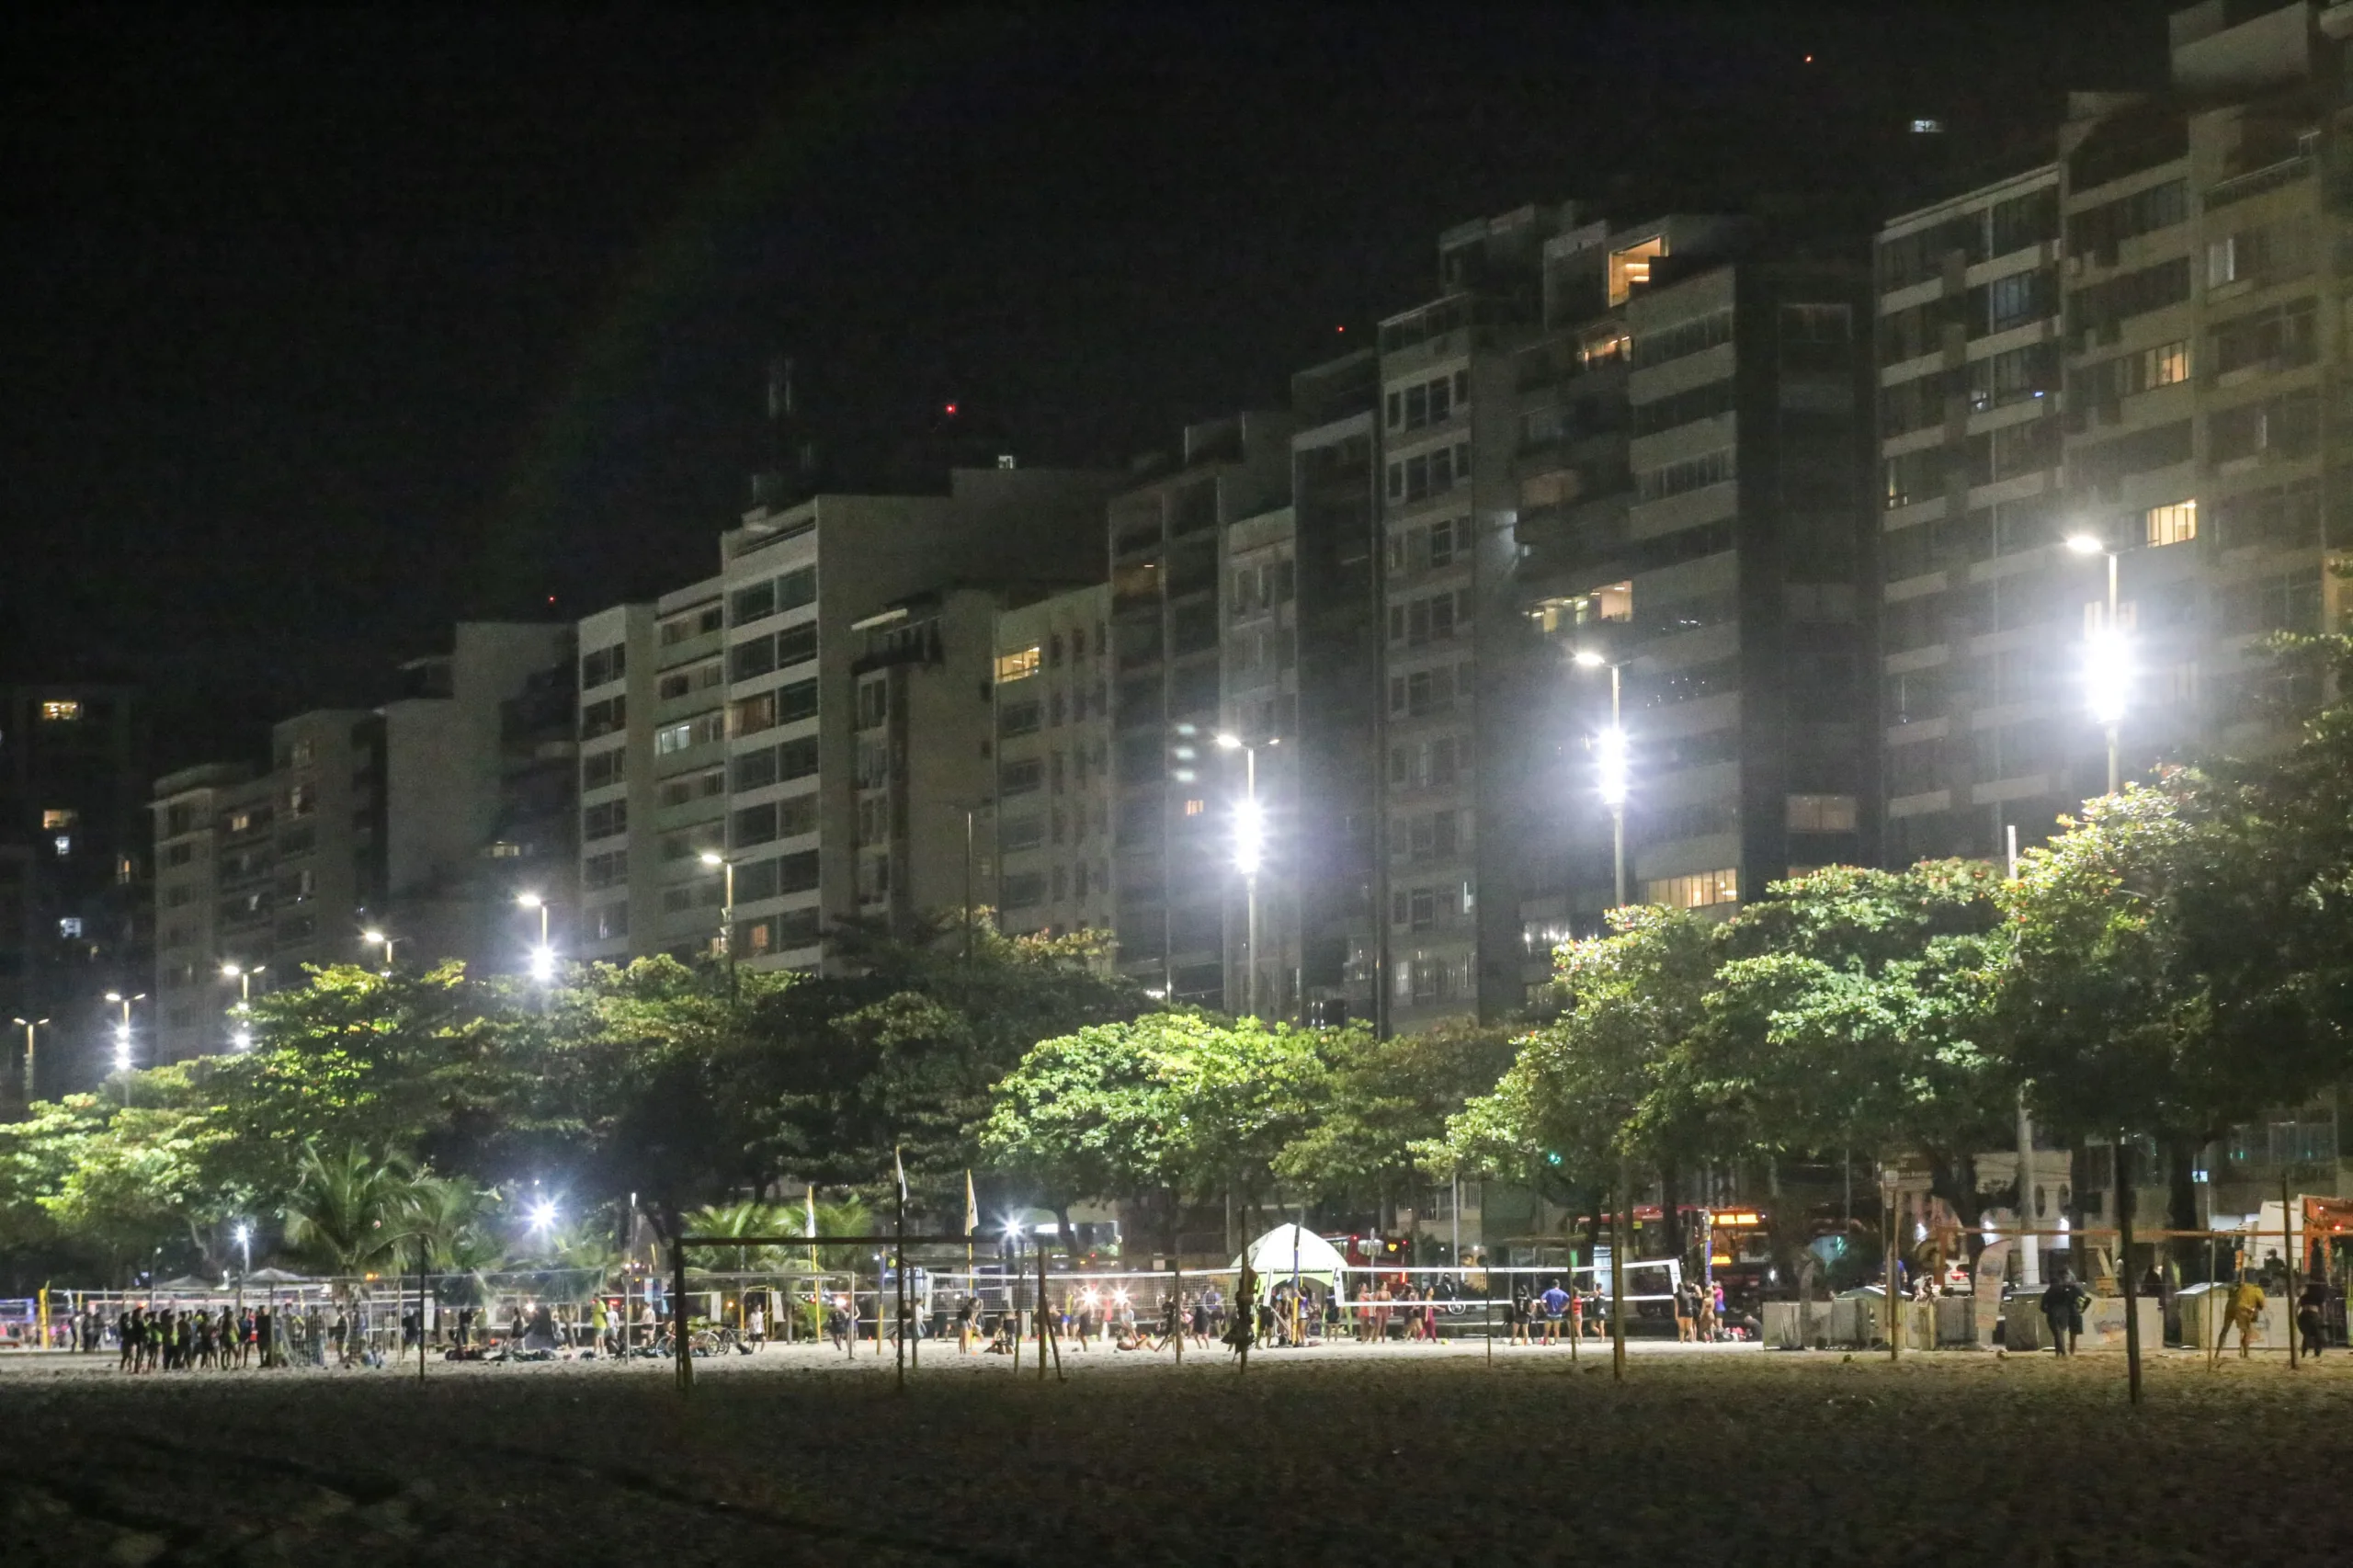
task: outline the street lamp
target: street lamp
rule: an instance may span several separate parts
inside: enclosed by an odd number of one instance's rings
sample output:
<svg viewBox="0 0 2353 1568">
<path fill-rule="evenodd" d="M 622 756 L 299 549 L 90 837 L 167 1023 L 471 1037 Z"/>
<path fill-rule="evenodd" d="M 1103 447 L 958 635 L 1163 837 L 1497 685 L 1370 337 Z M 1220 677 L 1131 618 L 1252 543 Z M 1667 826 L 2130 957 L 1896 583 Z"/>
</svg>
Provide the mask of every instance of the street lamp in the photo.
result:
<svg viewBox="0 0 2353 1568">
<path fill-rule="evenodd" d="M 733 939 L 733 873 L 736 862 L 718 851 L 706 850 L 699 853 L 699 859 L 704 867 L 722 869 L 723 882 L 720 942 L 727 960 L 731 997 L 736 994 L 738 987 L 735 946 Z"/>
<path fill-rule="evenodd" d="M 1597 739 L 1598 793 L 1611 813 L 1613 828 L 1613 889 L 1615 907 L 1623 907 L 1627 901 L 1624 817 L 1630 780 L 1629 748 L 1621 720 L 1621 672 L 1627 661 L 1609 661 L 1598 653 L 1586 650 L 1575 653 L 1572 658 L 1578 666 L 1590 669 L 1608 668 L 1610 678 L 1610 725 Z"/>
<path fill-rule="evenodd" d="M 121 1016 L 118 1028 L 115 1056 L 117 1072 L 123 1075 L 124 1103 L 129 1106 L 131 1091 L 129 1074 L 132 1062 L 131 1006 L 134 1002 L 145 999 L 146 994 L 125 994 L 119 991 L 110 991 L 105 994 L 106 1002 L 120 1005 Z"/>
<path fill-rule="evenodd" d="M 378 929 L 369 929 L 362 932 L 362 940 L 370 945 L 380 946 L 383 949 L 385 968 L 383 972 L 388 976 L 392 973 L 394 962 L 394 950 L 397 941 L 403 939 Z"/>
<path fill-rule="evenodd" d="M 234 1239 L 241 1248 L 243 1262 L 241 1276 L 250 1273 L 250 1250 L 251 1230 L 249 1224 L 241 1221 L 233 1233 Z"/>
<path fill-rule="evenodd" d="M 23 1074 L 23 1089 L 25 1103 L 28 1108 L 34 1101 L 36 1084 L 36 1030 L 50 1024 L 48 1017 L 31 1018 L 17 1017 L 12 1021 L 24 1028 L 26 1044 Z"/>
<path fill-rule="evenodd" d="M 225 978 L 237 980 L 240 987 L 240 1000 L 237 1009 L 240 1018 L 240 1025 L 233 1033 L 233 1041 L 236 1049 L 242 1052 L 251 1047 L 250 1028 L 244 1020 L 250 1016 L 250 988 L 253 977 L 265 971 L 267 965 L 243 966 L 234 961 L 222 961 L 219 972 Z"/>
<path fill-rule="evenodd" d="M 2075 533 L 2065 540 L 2067 550 L 2081 556 L 2104 555 L 2108 563 L 2106 615 L 2096 635 L 2086 638 L 2086 668 L 2087 707 L 2093 719 L 2104 726 L 2107 744 L 2107 792 L 2113 796 L 2120 789 L 2120 723 L 2127 708 L 2131 673 L 2129 650 L 2119 617 L 2119 554 L 2093 534 Z"/>
<path fill-rule="evenodd" d="M 1247 960 L 1245 999 L 1247 1009 L 1254 1017 L 1259 1016 L 1258 982 L 1260 945 L 1259 931 L 1258 874 L 1264 856 L 1264 812 L 1256 795 L 1255 778 L 1256 751 L 1260 744 L 1268 747 L 1279 745 L 1279 736 L 1253 744 L 1230 731 L 1217 733 L 1215 743 L 1222 750 L 1242 752 L 1245 761 L 1245 792 L 1235 812 L 1234 866 L 1245 881 L 1246 921 L 1245 952 Z"/>
</svg>

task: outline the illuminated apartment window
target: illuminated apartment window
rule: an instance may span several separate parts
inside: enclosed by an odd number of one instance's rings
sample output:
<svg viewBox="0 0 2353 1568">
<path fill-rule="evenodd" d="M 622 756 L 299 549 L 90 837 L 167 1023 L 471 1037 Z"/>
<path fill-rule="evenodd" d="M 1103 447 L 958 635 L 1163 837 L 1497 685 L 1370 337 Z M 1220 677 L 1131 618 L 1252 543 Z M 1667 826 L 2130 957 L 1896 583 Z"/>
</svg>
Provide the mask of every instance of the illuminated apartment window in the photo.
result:
<svg viewBox="0 0 2353 1568">
<path fill-rule="evenodd" d="M 1205 810 L 1205 801 L 1199 799 L 1187 799 L 1184 803 L 1184 814 L 1188 817 L 1201 815 Z"/>
<path fill-rule="evenodd" d="M 58 919 L 59 937 L 63 939 L 78 939 L 84 936 L 84 922 L 80 916 L 64 916 Z"/>
<path fill-rule="evenodd" d="M 1589 619 L 1606 622 L 1628 622 L 1632 619 L 1632 588 L 1631 580 L 1603 586 L 1594 591 L 1588 597 Z"/>
<path fill-rule="evenodd" d="M 2142 380 L 2145 388 L 2155 388 L 2185 381 L 2189 378 L 2189 351 L 2187 340 L 2178 340 L 2143 351 Z"/>
<path fill-rule="evenodd" d="M 1941 120 L 1934 118 L 1915 118 L 1910 121 L 1910 131 L 1915 134 L 1941 134 L 1944 129 Z"/>
<path fill-rule="evenodd" d="M 1643 885 L 1643 902 L 1685 910 L 1737 903 L 1739 897 L 1737 871 L 1733 867 L 1672 878 L 1645 881 Z"/>
<path fill-rule="evenodd" d="M 69 830 L 76 824 L 79 813 L 72 809 L 45 809 L 42 813 L 42 826 L 45 831 Z"/>
<path fill-rule="evenodd" d="M 45 722 L 71 722 L 79 721 L 82 716 L 82 705 L 77 699 L 56 699 L 40 702 L 40 717 Z"/>
<path fill-rule="evenodd" d="M 1633 290 L 1649 283 L 1652 260 L 1670 254 L 1665 236 L 1654 236 L 1637 244 L 1611 253 L 1608 259 L 1608 301 L 1613 306 L 1626 302 Z"/>
<path fill-rule="evenodd" d="M 73 837 L 67 834 L 59 834 L 54 836 L 53 841 L 54 853 L 60 858 L 70 857 L 72 850 Z"/>
<path fill-rule="evenodd" d="M 1024 649 L 999 654 L 995 662 L 995 678 L 1000 683 L 1017 681 L 1036 675 L 1041 666 L 1041 651 L 1039 645 L 1033 644 Z"/>
<path fill-rule="evenodd" d="M 2146 545 L 2152 549 L 2193 540 L 2197 535 L 2197 501 L 2190 499 L 2177 503 L 2152 507 L 2144 515 Z"/>
</svg>

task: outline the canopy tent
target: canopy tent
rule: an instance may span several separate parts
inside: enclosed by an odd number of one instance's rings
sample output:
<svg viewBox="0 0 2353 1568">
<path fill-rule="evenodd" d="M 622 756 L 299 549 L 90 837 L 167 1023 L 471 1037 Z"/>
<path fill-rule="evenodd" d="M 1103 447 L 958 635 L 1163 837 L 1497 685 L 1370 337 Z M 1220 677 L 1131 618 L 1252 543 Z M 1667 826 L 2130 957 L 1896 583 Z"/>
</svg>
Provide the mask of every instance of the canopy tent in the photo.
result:
<svg viewBox="0 0 2353 1568">
<path fill-rule="evenodd" d="M 296 1284 L 315 1282 L 312 1277 L 298 1274 L 272 1267 L 267 1267 L 244 1276 L 244 1284 Z"/>
<path fill-rule="evenodd" d="M 1296 1224 L 1287 1223 L 1275 1227 L 1250 1244 L 1245 1255 L 1249 1265 L 1269 1286 L 1279 1278 L 1311 1278 L 1328 1288 L 1347 1267 L 1341 1254 L 1321 1236 Z M 1237 1257 L 1234 1267 L 1240 1267 L 1243 1260 Z"/>
<path fill-rule="evenodd" d="M 194 1291 L 214 1291 L 223 1289 L 217 1282 L 186 1275 L 162 1281 L 151 1287 L 155 1290 L 182 1292 Z"/>
</svg>

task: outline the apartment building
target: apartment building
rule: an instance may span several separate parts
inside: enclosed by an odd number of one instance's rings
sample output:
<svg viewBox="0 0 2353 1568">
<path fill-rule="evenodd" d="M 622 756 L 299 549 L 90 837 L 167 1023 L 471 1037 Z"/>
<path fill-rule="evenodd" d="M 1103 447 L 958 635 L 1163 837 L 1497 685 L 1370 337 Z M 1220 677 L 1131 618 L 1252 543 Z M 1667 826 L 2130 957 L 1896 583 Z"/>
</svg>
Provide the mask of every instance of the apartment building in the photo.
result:
<svg viewBox="0 0 2353 1568">
<path fill-rule="evenodd" d="M 152 941 L 151 871 L 141 810 L 146 766 L 146 720 L 138 691 L 129 687 L 89 680 L 0 686 L 0 1027 L 8 1029 L 0 1100 L 22 1101 L 27 1090 L 27 1024 L 32 1027 L 33 1092 L 45 1098 L 88 1086 L 106 1070 L 119 1014 L 102 1000 L 105 992 L 143 993 Z M 146 1036 L 144 1003 L 134 1026 Z"/>
<path fill-rule="evenodd" d="M 1109 585 L 1099 584 L 1056 593 L 996 615 L 994 660 L 995 779 L 993 809 L 968 825 L 976 901 L 995 904 L 1001 930 L 1018 935 L 1112 930 L 1115 912 L 1111 849 Z"/>
<path fill-rule="evenodd" d="M 1292 422 L 1286 412 L 1246 413 L 1186 428 L 1178 464 L 1118 494 L 1109 504 L 1113 854 L 1120 965 L 1160 995 L 1204 1006 L 1223 1006 L 1229 994 L 1227 915 L 1239 884 L 1233 850 L 1233 803 L 1244 786 L 1242 762 L 1214 744 L 1224 719 L 1225 528 L 1288 501 Z M 1243 737 L 1256 744 L 1279 740 L 1291 714 L 1279 705 L 1253 718 L 1271 720 L 1277 732 Z"/>
<path fill-rule="evenodd" d="M 235 1048 L 238 1030 L 230 1008 L 244 989 L 300 983 L 304 965 L 385 960 L 384 949 L 363 940 L 369 929 L 391 938 L 392 959 L 404 967 L 457 958 L 478 969 L 520 970 L 536 933 L 519 919 L 514 899 L 526 891 L 563 901 L 571 899 L 573 629 L 567 624 L 460 623 L 449 649 L 401 666 L 402 695 L 378 709 L 318 710 L 273 725 L 267 767 L 223 762 L 186 768 L 156 780 L 149 804 L 156 851 L 155 1062 L 167 1062 Z"/>
<path fill-rule="evenodd" d="M 652 952 L 716 952 L 731 878 L 737 960 L 767 967 L 816 968 L 829 924 L 867 915 L 903 922 L 917 913 L 961 906 L 963 810 L 992 794 L 985 745 L 994 714 L 989 679 L 1002 584 L 1091 578 L 1101 570 L 1100 506 L 1113 479 L 1095 472 L 955 469 L 940 494 L 819 494 L 788 506 L 758 505 L 720 540 L 720 572 L 644 606 L 614 607 L 581 622 L 581 915 L 574 940 L 583 956 L 617 960 Z M 925 736 L 949 749 L 937 757 L 915 748 Z"/>
<path fill-rule="evenodd" d="M 1289 791 L 1280 821 L 1271 825 L 1270 863 L 1287 872 L 1288 924 L 1278 933 L 1297 969 L 1297 1022 L 1332 1026 L 1381 1022 L 1387 949 L 1385 873 L 1375 854 L 1385 767 L 1380 533 L 1380 362 L 1369 348 L 1299 372 L 1291 380 L 1291 469 L 1289 543 L 1276 584 L 1290 598 L 1261 610 L 1233 607 L 1236 621 L 1256 613 L 1290 649 L 1291 667 L 1282 672 L 1283 647 L 1274 656 L 1295 725 L 1273 782 Z M 1254 606 L 1266 603 L 1255 572 L 1250 579 Z M 1229 724 L 1248 716 L 1228 710 Z M 1238 599 L 1244 580 L 1232 574 Z"/>
<path fill-rule="evenodd" d="M 1869 858 L 1877 801 L 1874 735 L 1857 712 L 1871 681 L 1864 481 L 1870 457 L 1867 293 L 1857 269 L 1771 256 L 1744 224 L 1717 217 L 1673 216 L 1632 228 L 1590 224 L 1552 240 L 1545 256 L 1546 333 L 1519 354 L 1519 620 L 1533 641 L 1516 665 L 1524 747 L 1492 763 L 1519 782 L 1520 837 L 1531 845 L 1519 908 L 1523 985 L 1541 983 L 1559 939 L 1593 931 L 1620 892 L 1618 826 L 1601 794 L 1598 741 L 1615 721 L 1626 735 L 1623 892 L 1629 902 L 1726 911 L 1797 869 Z"/>
<path fill-rule="evenodd" d="M 2258 648 L 2267 634 L 2333 624 L 2325 441 L 2347 340 L 2328 280 L 2347 234 L 2328 142 L 2339 119 L 2339 61 L 2314 5 L 2249 9 L 2210 3 L 2175 14 L 2170 89 L 2151 95 L 2076 95 L 2050 163 L 1890 222 L 1879 239 L 1881 444 L 1884 484 L 1882 701 L 1890 858 L 2001 854 L 2010 829 L 2027 845 L 2047 838 L 2058 815 L 2106 787 L 2105 733 L 2086 708 L 2086 647 L 2108 616 L 2108 560 L 2116 555 L 2117 616 L 2131 661 L 2119 758 L 2125 778 L 2200 747 L 2259 747 L 2300 694 L 2279 689 Z M 2071 553 L 2071 535 L 2099 548 Z"/>
</svg>

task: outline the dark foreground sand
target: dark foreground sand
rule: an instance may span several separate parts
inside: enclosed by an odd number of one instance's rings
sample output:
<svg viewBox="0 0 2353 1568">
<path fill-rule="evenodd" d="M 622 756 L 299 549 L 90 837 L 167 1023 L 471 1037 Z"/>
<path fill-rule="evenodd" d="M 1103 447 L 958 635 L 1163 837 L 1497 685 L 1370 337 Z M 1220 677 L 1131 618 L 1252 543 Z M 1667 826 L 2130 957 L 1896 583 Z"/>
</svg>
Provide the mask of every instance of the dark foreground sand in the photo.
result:
<svg viewBox="0 0 2353 1568">
<path fill-rule="evenodd" d="M 1063 1385 L 934 1347 L 904 1399 L 881 1364 L 784 1350 L 701 1368 L 696 1397 L 681 1403 L 660 1366 L 429 1367 L 422 1390 L 410 1371 L 194 1374 L 131 1379 L 55 1357 L 0 1364 L 0 1563 L 647 1564 L 1446 1563 L 2348 1563 L 2353 1555 L 2353 1355 L 2290 1373 L 2280 1358 L 2209 1369 L 2193 1358 L 2156 1358 L 2142 1411 L 2127 1410 L 2120 1360 L 1948 1355 L 1905 1360 L 1643 1347 L 1620 1387 L 1598 1357 L 1573 1366 L 1564 1348 L 1484 1357 L 1467 1349 L 1261 1353 L 1242 1380 L 1222 1358 L 1072 1357 Z"/>
</svg>

